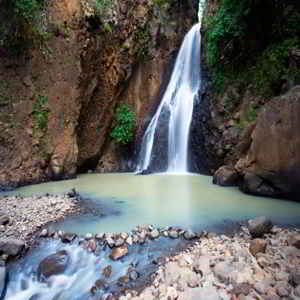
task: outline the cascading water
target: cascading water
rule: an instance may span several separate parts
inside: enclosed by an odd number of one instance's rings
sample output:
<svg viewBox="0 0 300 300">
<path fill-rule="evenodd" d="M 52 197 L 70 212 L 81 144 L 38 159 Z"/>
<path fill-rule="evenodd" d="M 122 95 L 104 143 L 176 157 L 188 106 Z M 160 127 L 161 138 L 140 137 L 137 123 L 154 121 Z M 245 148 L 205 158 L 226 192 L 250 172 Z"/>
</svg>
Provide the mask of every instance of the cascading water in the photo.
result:
<svg viewBox="0 0 300 300">
<path fill-rule="evenodd" d="M 140 172 L 153 170 L 152 165 L 154 161 L 158 159 L 153 153 L 157 152 L 167 159 L 167 172 L 184 173 L 188 171 L 188 146 L 189 130 L 192 117 L 194 100 L 197 96 L 201 84 L 200 61 L 201 44 L 200 27 L 200 23 L 194 25 L 185 37 L 176 60 L 175 66 L 169 83 L 161 102 L 144 135 L 140 153 L 137 171 Z M 161 126 L 161 122 L 168 122 L 168 128 L 163 132 L 159 132 L 163 126 Z M 163 140 L 167 140 L 168 147 L 160 147 L 159 143 Z M 168 151 L 164 154 L 160 152 Z"/>
</svg>

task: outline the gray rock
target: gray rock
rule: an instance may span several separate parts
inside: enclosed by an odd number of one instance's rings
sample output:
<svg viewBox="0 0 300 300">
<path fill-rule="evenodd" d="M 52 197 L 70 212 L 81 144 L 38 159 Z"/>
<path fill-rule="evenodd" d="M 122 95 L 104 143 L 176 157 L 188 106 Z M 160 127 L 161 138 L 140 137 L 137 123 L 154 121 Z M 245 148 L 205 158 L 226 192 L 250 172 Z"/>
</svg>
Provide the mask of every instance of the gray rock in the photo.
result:
<svg viewBox="0 0 300 300">
<path fill-rule="evenodd" d="M 294 294 L 296 297 L 300 297 L 300 285 L 298 285 L 294 290 Z"/>
<path fill-rule="evenodd" d="M 0 266 L 0 296 L 1 300 L 4 295 L 8 279 L 7 274 L 6 267 L 2 266 L 1 268 Z"/>
<path fill-rule="evenodd" d="M 271 232 L 273 226 L 272 221 L 263 216 L 253 219 L 248 221 L 248 228 L 250 233 L 253 238 L 260 238 L 264 236 L 264 234 L 267 234 Z"/>
<path fill-rule="evenodd" d="M 139 278 L 139 273 L 135 270 L 131 270 L 128 275 L 129 275 L 130 280 L 135 280 L 133 281 L 137 280 L 138 276 Z"/>
<path fill-rule="evenodd" d="M 102 274 L 103 274 L 104 277 L 109 278 L 111 277 L 112 273 L 112 267 L 111 265 L 107 265 L 103 270 Z"/>
<path fill-rule="evenodd" d="M 300 249 L 300 234 L 295 234 L 291 236 L 288 241 L 289 245 L 292 246 L 297 247 L 295 248 Z"/>
<path fill-rule="evenodd" d="M 63 243 L 70 243 L 76 238 L 76 234 L 70 233 L 67 233 L 63 234 L 63 235 L 61 239 Z"/>
<path fill-rule="evenodd" d="M 115 246 L 115 242 L 113 238 L 109 236 L 107 237 L 106 238 L 106 242 L 110 248 L 114 247 Z"/>
<path fill-rule="evenodd" d="M 118 247 L 123 245 L 124 244 L 124 240 L 123 239 L 119 237 L 119 239 L 118 237 L 115 241 L 115 246 Z"/>
<path fill-rule="evenodd" d="M 44 238 L 48 236 L 48 230 L 47 229 L 43 229 L 40 234 L 39 236 Z"/>
<path fill-rule="evenodd" d="M 150 233 L 149 235 L 151 239 L 155 239 L 159 237 L 159 235 L 160 235 L 158 230 L 157 229 L 153 229 Z"/>
<path fill-rule="evenodd" d="M 168 236 L 174 239 L 177 239 L 179 236 L 178 232 L 175 230 L 171 230 L 168 232 Z"/>
<path fill-rule="evenodd" d="M 296 269 L 295 269 L 291 271 L 290 274 L 290 280 L 292 285 L 296 287 L 296 286 L 300 285 L 300 270 Z"/>
<path fill-rule="evenodd" d="M 10 220 L 9 216 L 5 215 L 1 215 L 3 216 L 0 216 L 0 225 L 7 225 L 8 224 Z"/>
<path fill-rule="evenodd" d="M 60 251 L 47 257 L 39 263 L 38 269 L 37 272 L 39 281 L 43 281 L 53 275 L 55 275 L 63 273 L 66 269 L 69 264 L 70 260 L 70 257 L 67 251 L 63 250 Z"/>
<path fill-rule="evenodd" d="M 213 177 L 213 184 L 216 184 L 222 186 L 233 186 L 237 185 L 239 177 L 238 173 L 233 167 L 227 166 L 222 166 L 216 171 Z"/>
<path fill-rule="evenodd" d="M 184 234 L 184 238 L 187 240 L 191 240 L 196 238 L 197 237 L 195 233 L 193 231 L 189 230 L 187 231 L 185 231 Z"/>
<path fill-rule="evenodd" d="M 6 238 L 8 239 L 0 239 L 0 253 L 6 254 L 10 256 L 15 256 L 19 255 L 22 251 L 24 249 L 25 245 L 24 241 L 21 241 L 21 240 Z"/>
</svg>

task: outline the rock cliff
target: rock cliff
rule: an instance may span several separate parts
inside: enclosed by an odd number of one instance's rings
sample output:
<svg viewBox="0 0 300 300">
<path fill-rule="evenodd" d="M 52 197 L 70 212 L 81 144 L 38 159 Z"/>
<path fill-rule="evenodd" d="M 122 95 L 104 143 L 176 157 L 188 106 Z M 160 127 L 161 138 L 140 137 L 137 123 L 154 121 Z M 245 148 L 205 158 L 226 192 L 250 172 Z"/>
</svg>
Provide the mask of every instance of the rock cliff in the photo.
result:
<svg viewBox="0 0 300 300">
<path fill-rule="evenodd" d="M 184 36 L 193 23 L 197 21 L 197 1 L 111 1 L 109 7 L 99 9 L 94 1 L 74 0 L 55 0 L 48 3 L 42 13 L 40 24 L 41 35 L 24 54 L 16 56 L 1 47 L 0 68 L 0 186 L 5 187 L 49 180 L 73 177 L 78 173 L 90 170 L 106 171 L 127 170 L 130 165 L 122 163 L 123 158 L 132 158 L 132 148 L 124 149 L 113 142 L 110 136 L 115 116 L 115 110 L 120 103 L 130 104 L 137 116 L 137 140 L 158 103 L 164 85 L 167 81 L 174 58 Z"/>
</svg>

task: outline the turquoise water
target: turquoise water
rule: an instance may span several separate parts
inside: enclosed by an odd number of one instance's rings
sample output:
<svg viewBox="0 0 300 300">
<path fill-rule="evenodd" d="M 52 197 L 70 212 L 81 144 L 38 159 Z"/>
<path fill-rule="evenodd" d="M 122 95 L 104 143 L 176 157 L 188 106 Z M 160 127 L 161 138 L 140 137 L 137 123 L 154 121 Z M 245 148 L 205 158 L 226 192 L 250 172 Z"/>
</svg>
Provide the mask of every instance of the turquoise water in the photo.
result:
<svg viewBox="0 0 300 300">
<path fill-rule="evenodd" d="M 96 213 L 68 219 L 61 223 L 54 225 L 60 229 L 83 234 L 87 233 L 131 231 L 136 225 L 145 224 L 152 224 L 158 226 L 178 226 L 200 230 L 213 228 L 217 225 L 221 226 L 225 221 L 238 221 L 262 215 L 268 216 L 276 223 L 294 225 L 300 223 L 300 203 L 275 199 L 251 196 L 242 193 L 236 188 L 226 188 L 213 185 L 211 177 L 199 175 L 165 175 L 161 174 L 142 176 L 131 174 L 114 174 L 90 174 L 82 175 L 73 180 L 61 181 L 23 187 L 16 190 L 12 194 L 28 195 L 50 193 L 62 193 L 74 188 L 86 199 L 82 202 L 96 211 Z"/>
</svg>

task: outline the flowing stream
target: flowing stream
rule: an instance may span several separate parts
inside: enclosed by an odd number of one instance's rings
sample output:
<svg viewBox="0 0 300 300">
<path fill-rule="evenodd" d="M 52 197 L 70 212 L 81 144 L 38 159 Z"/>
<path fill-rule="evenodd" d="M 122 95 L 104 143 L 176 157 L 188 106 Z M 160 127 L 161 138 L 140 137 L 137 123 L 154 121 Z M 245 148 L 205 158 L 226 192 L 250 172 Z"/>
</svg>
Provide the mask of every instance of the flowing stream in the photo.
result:
<svg viewBox="0 0 300 300">
<path fill-rule="evenodd" d="M 10 193 L 12 195 L 20 194 L 26 196 L 49 193 L 58 194 L 69 191 L 74 187 L 84 199 L 82 204 L 90 208 L 91 212 L 81 216 L 70 218 L 56 224 L 52 224 L 53 229 L 81 234 L 92 233 L 117 232 L 131 231 L 135 226 L 142 224 L 152 224 L 159 227 L 172 226 L 178 226 L 199 231 L 205 230 L 223 231 L 229 222 L 242 220 L 261 215 L 265 215 L 271 218 L 274 222 L 284 225 L 299 225 L 300 205 L 295 202 L 251 196 L 243 194 L 236 188 L 224 188 L 212 185 L 211 177 L 199 175 L 176 175 L 160 174 L 145 176 L 139 176 L 132 174 L 86 174 L 72 180 L 45 183 L 20 188 Z M 130 247 L 128 256 L 117 262 L 112 261 L 109 256 L 111 250 L 107 248 L 98 249 L 97 254 L 91 253 L 79 246 L 80 241 L 67 245 L 57 241 L 44 241 L 39 248 L 35 249 L 20 262 L 10 267 L 10 279 L 5 300 L 63 300 L 67 299 L 82 300 L 96 299 L 104 293 L 120 291 L 123 286 L 118 279 L 125 275 L 132 266 L 139 272 L 140 278 L 125 285 L 135 287 L 142 286 L 156 268 L 152 260 L 167 255 L 185 246 L 180 246 L 181 240 L 173 240 L 164 238 L 141 245 L 134 245 Z M 51 276 L 46 282 L 38 280 L 37 273 L 39 263 L 46 257 L 63 249 L 68 252 L 71 258 L 71 262 L 63 274 Z M 104 286 L 98 289 L 94 297 L 90 291 L 97 280 L 104 281 Z M 103 270 L 108 264 L 112 267 L 112 276 L 108 279 L 102 277 Z"/>
<path fill-rule="evenodd" d="M 161 159 L 162 156 L 167 158 L 167 172 L 180 173 L 184 173 L 188 171 L 188 146 L 189 130 L 192 117 L 194 100 L 197 96 L 201 84 L 200 67 L 201 42 L 200 31 L 200 23 L 194 25 L 185 37 L 178 55 L 170 81 L 160 104 L 145 133 L 142 143 L 137 170 L 138 172 L 149 171 L 153 169 L 151 163 L 155 160 Z M 160 132 L 164 126 L 160 126 L 162 123 L 168 123 L 167 130 Z M 156 151 L 161 152 L 167 152 L 166 154 L 160 153 L 161 158 L 152 154 Z M 161 140 L 163 141 L 167 140 L 167 147 L 160 147 Z"/>
</svg>

